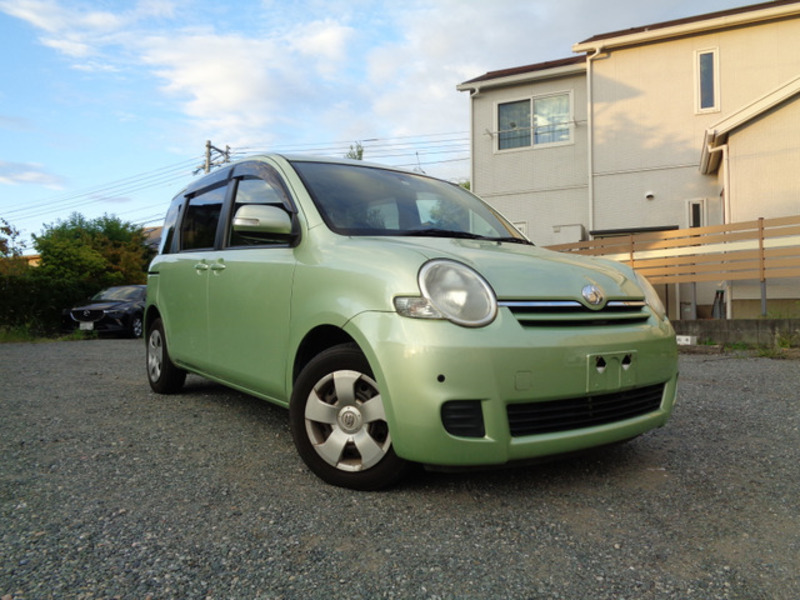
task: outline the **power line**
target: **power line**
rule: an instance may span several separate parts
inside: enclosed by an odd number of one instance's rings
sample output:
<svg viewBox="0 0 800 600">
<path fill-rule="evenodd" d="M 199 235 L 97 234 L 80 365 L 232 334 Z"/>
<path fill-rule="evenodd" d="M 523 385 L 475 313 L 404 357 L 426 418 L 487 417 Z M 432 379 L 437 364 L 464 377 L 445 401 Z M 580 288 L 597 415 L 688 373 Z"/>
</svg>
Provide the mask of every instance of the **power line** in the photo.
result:
<svg viewBox="0 0 800 600">
<path fill-rule="evenodd" d="M 101 203 L 108 203 L 110 198 L 126 196 L 146 190 L 171 185 L 179 181 L 187 181 L 196 173 L 198 158 L 190 158 L 183 161 L 77 191 L 44 199 L 26 206 L 7 210 L 3 209 L 3 216 L 17 220 L 27 220 Z M 439 133 L 379 138 L 375 137 L 358 140 L 365 148 L 367 160 L 401 162 L 393 166 L 409 168 L 459 162 L 469 160 L 470 144 L 469 132 L 445 132 Z M 235 158 L 245 158 L 258 154 L 277 152 L 281 153 L 316 154 L 341 157 L 346 155 L 353 140 L 277 145 L 268 149 L 252 147 L 231 148 L 227 145 L 223 151 L 207 142 L 202 170 L 206 170 Z M 135 214 L 154 209 L 155 205 L 129 209 L 121 214 Z M 164 218 L 149 216 L 135 220 L 140 223 L 151 222 Z M 453 155 L 463 155 L 457 158 L 445 158 Z M 214 151 L 220 156 L 212 156 Z"/>
<path fill-rule="evenodd" d="M 123 195 L 132 191 L 137 191 L 172 181 L 176 179 L 191 176 L 190 165 L 196 164 L 196 159 L 190 159 L 176 164 L 163 167 L 145 173 L 141 173 L 64 195 L 57 196 L 16 209 L 4 210 L 4 214 L 16 218 L 31 218 L 51 212 L 51 207 L 56 206 L 60 209 L 67 209 L 95 202 L 101 202 L 107 200 L 109 195 Z"/>
</svg>

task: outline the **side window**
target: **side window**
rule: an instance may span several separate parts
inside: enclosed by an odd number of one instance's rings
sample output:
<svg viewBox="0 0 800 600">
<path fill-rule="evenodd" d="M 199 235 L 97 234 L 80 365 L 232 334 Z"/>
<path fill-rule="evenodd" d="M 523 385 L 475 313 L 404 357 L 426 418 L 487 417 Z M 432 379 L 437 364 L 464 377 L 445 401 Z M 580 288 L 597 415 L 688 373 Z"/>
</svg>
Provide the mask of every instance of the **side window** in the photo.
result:
<svg viewBox="0 0 800 600">
<path fill-rule="evenodd" d="M 181 226 L 180 249 L 185 250 L 210 249 L 214 247 L 217 227 L 226 191 L 226 185 L 221 186 L 197 195 L 189 199 Z"/>
<path fill-rule="evenodd" d="M 695 53 L 695 64 L 696 111 L 697 113 L 714 112 L 718 112 L 720 108 L 718 52 L 715 48 L 710 50 L 700 51 Z"/>
<path fill-rule="evenodd" d="M 570 94 L 558 94 L 534 99 L 534 144 L 538 145 L 570 142 L 572 127 L 571 102 Z"/>
<path fill-rule="evenodd" d="M 566 144 L 573 142 L 574 118 L 572 112 L 572 93 L 567 91 L 510 102 L 497 104 L 497 150 L 501 151 L 519 148 Z"/>
<path fill-rule="evenodd" d="M 531 146 L 531 105 L 530 100 L 523 100 L 498 105 L 498 149 L 501 150 Z"/>
<path fill-rule="evenodd" d="M 229 227 L 232 227 L 233 217 L 242 206 L 257 204 L 274 206 L 285 209 L 284 194 L 282 189 L 263 179 L 248 176 L 238 180 Z M 228 234 L 228 245 L 232 247 L 248 246 L 280 243 L 285 245 L 286 239 L 277 239 L 266 234 L 254 233 L 241 234 L 229 229 Z"/>
</svg>

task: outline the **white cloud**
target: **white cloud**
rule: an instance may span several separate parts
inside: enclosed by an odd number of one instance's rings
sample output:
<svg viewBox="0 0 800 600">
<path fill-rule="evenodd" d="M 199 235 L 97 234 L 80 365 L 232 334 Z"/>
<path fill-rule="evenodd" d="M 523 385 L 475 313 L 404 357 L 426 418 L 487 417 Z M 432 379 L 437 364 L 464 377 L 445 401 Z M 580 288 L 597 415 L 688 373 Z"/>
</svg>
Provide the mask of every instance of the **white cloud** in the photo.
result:
<svg viewBox="0 0 800 600">
<path fill-rule="evenodd" d="M 299 24 L 286 36 L 287 48 L 291 53 L 310 60 L 315 66 L 317 73 L 327 77 L 333 77 L 341 67 L 347 56 L 347 45 L 354 33 L 353 29 L 330 19 Z"/>
<path fill-rule="evenodd" d="M 267 124 L 274 109 L 273 100 L 281 77 L 268 67 L 278 62 L 275 44 L 269 40 L 251 39 L 236 35 L 222 36 L 208 33 L 149 38 L 143 42 L 141 58 L 164 83 L 162 90 L 179 102 L 183 112 L 195 120 L 207 123 L 208 128 L 216 130 L 230 130 L 239 136 L 246 127 L 260 128 Z"/>
<path fill-rule="evenodd" d="M 1 0 L 0 5 L 0 10 L 12 16 L 28 22 L 35 27 L 49 33 L 54 33 L 63 29 L 68 20 L 67 15 L 56 0 Z"/>
<path fill-rule="evenodd" d="M 613 0 L 601 6 L 586 0 L 492 0 L 403 0 L 300 0 L 291 3 L 275 0 L 228 5 L 197 0 L 142 0 L 122 11 L 86 9 L 87 4 L 62 0 L 0 0 L 0 10 L 34 25 L 41 33 L 43 43 L 73 60 L 75 69 L 96 73 L 115 71 L 118 77 L 144 68 L 168 102 L 167 113 L 177 114 L 175 126 L 187 124 L 192 136 L 202 135 L 234 146 L 270 144 L 274 140 L 292 143 L 465 131 L 469 128 L 467 95 L 456 91 L 456 84 L 489 71 L 571 56 L 571 45 L 593 34 L 673 17 L 664 6 L 632 0 Z M 705 0 L 721 5 L 732 0 Z"/>
<path fill-rule="evenodd" d="M 0 184 L 11 185 L 26 184 L 39 185 L 51 189 L 62 189 L 64 182 L 63 178 L 47 172 L 42 165 L 33 163 L 19 163 L 0 161 Z"/>
<path fill-rule="evenodd" d="M 93 49 L 85 42 L 79 40 L 50 38 L 43 38 L 42 43 L 46 46 L 50 47 L 68 56 L 75 58 L 81 58 L 89 56 L 93 53 Z"/>
</svg>

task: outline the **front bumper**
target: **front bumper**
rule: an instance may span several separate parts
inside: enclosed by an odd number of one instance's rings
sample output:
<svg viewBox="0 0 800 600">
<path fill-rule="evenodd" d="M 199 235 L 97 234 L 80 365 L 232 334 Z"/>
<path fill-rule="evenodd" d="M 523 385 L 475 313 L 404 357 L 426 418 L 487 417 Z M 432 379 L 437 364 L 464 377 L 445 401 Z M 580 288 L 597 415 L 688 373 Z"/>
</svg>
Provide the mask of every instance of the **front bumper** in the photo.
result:
<svg viewBox="0 0 800 600">
<path fill-rule="evenodd" d="M 444 466 L 492 465 L 575 451 L 628 439 L 665 424 L 675 403 L 677 380 L 677 350 L 672 326 L 652 318 L 644 324 L 584 327 L 523 327 L 507 309 L 501 309 L 495 322 L 478 330 L 459 327 L 448 322 L 405 318 L 393 313 L 362 313 L 345 327 L 365 351 L 380 387 L 395 451 L 401 457 L 426 464 Z M 643 388 L 658 389 L 661 397 L 648 411 L 609 422 L 528 435 L 517 431 L 513 436 L 507 406 L 600 397 Z M 477 404 L 484 425 L 479 438 L 448 433 L 442 419 L 442 407 L 454 400 Z"/>
<path fill-rule="evenodd" d="M 102 333 L 111 333 L 118 334 L 130 332 L 130 325 L 131 315 L 125 314 L 117 316 L 113 316 L 105 314 L 84 318 L 77 317 L 71 312 L 66 320 L 67 328 L 71 330 L 78 329 L 86 331 L 94 331 Z"/>
</svg>

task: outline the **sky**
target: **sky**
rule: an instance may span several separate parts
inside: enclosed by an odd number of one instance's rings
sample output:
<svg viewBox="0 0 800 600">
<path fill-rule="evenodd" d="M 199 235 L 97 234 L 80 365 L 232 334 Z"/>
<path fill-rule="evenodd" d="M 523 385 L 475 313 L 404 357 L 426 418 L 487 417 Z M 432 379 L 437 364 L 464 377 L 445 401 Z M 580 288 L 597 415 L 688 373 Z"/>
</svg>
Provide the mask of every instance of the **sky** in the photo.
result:
<svg viewBox="0 0 800 600">
<path fill-rule="evenodd" d="M 171 198 L 200 173 L 207 141 L 238 159 L 267 151 L 343 157 L 357 142 L 364 147 L 364 160 L 422 171 L 452 181 L 469 179 L 469 97 L 455 86 L 487 72 L 573 56 L 572 45 L 594 35 L 752 4 L 746 0 L 677 0 L 661 3 L 633 0 L 236 0 L 0 0 L 0 217 L 19 230 L 28 255 L 34 251 L 30 236 L 76 212 L 90 219 L 107 214 L 143 226 L 159 226 Z"/>
</svg>

